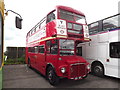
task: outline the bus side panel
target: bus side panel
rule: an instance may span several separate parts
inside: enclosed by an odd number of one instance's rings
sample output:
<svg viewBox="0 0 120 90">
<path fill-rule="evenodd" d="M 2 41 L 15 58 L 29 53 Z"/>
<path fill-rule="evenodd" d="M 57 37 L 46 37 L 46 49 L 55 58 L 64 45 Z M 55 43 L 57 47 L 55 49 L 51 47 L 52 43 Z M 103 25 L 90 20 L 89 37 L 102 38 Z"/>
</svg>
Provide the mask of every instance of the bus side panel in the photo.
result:
<svg viewBox="0 0 120 90">
<path fill-rule="evenodd" d="M 108 53 L 109 59 L 108 57 L 109 61 L 110 62 L 106 62 L 106 67 L 107 71 L 106 69 L 106 75 L 120 78 L 119 73 L 119 61 L 120 59 L 118 58 L 111 58 L 110 55 L 110 43 L 116 42 L 118 42 L 119 38 L 118 34 L 119 36 L 118 32 L 120 31 L 116 30 L 118 31 L 113 31 L 109 32 L 109 38 L 110 42 L 108 45 L 108 51 L 109 55 Z M 113 39 L 113 37 L 114 37 L 114 38 Z"/>
<path fill-rule="evenodd" d="M 86 51 L 82 52 L 85 57 L 86 60 L 91 64 L 96 61 L 98 61 L 102 63 L 104 67 L 105 64 L 104 64 L 107 58 L 107 54 L 106 50 L 107 52 L 106 48 L 107 46 L 106 45 L 108 44 L 103 43 L 105 44 L 101 43 L 98 43 L 97 40 L 97 35 L 92 37 L 92 41 L 90 42 L 85 43 L 84 50 Z"/>
<path fill-rule="evenodd" d="M 30 60 L 30 63 L 33 68 L 36 68 L 35 62 L 36 64 L 35 59 L 35 54 L 31 52 L 29 52 L 28 56 Z"/>
<path fill-rule="evenodd" d="M 40 52 L 37 56 L 38 60 L 37 58 L 37 67 L 40 72 L 45 75 L 45 64 L 46 66 L 45 61 L 45 53 L 41 54 Z"/>
<path fill-rule="evenodd" d="M 118 62 L 119 59 L 115 58 L 110 58 L 109 60 L 111 61 L 107 62 L 106 69 L 106 75 L 120 78 L 118 74 L 119 71 Z"/>
<path fill-rule="evenodd" d="M 37 67 L 38 71 L 40 71 L 44 76 L 46 71 L 46 69 L 45 71 L 46 67 L 46 63 L 45 56 L 46 58 L 45 54 L 46 56 L 45 51 L 45 50 L 44 48 L 44 53 L 40 53 L 40 51 L 37 55 Z M 45 43 L 46 42 L 43 42 L 39 45 L 44 45 L 45 48 Z"/>
</svg>

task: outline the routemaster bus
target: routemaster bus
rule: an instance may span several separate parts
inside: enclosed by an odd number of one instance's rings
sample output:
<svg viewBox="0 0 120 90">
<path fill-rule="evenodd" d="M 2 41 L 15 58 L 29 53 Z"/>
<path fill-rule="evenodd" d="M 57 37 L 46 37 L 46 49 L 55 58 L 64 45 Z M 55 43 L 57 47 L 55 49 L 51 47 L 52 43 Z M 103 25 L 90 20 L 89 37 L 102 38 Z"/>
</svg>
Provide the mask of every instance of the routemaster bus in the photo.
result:
<svg viewBox="0 0 120 90">
<path fill-rule="evenodd" d="M 120 14 L 115 14 L 117 15 L 111 16 L 109 17 L 92 23 L 88 25 L 89 29 L 89 32 L 91 41 L 83 44 L 79 44 L 78 47 L 83 49 L 78 49 L 82 51 L 82 56 L 86 58 L 86 59 L 91 65 L 91 69 L 92 73 L 98 76 L 102 76 L 105 75 L 114 77 L 119 78 L 120 78 Z"/>
<path fill-rule="evenodd" d="M 70 7 L 62 6 L 56 6 L 54 10 L 53 10 L 49 13 L 37 24 L 27 33 L 26 40 L 26 62 L 30 68 L 31 67 L 37 69 L 41 74 L 45 75 L 50 83 L 50 84 L 54 85 L 58 84 L 60 78 L 62 77 L 70 79 L 77 80 L 84 79 L 88 75 L 90 68 L 89 63 L 82 57 L 77 55 L 76 47 L 78 43 L 88 42 L 89 40 L 89 36 L 87 23 L 85 17 L 85 15 L 81 12 Z"/>
</svg>

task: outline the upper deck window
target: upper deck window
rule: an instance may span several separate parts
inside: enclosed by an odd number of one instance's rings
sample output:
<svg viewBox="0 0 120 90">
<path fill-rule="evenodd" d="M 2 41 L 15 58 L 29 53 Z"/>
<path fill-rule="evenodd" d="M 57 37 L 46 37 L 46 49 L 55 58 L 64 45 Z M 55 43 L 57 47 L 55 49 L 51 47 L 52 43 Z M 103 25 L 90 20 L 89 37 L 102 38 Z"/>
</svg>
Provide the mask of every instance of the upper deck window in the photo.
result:
<svg viewBox="0 0 120 90">
<path fill-rule="evenodd" d="M 120 15 L 116 15 L 118 16 L 115 16 L 108 18 L 104 20 L 103 21 L 103 31 L 109 31 L 119 27 L 120 26 L 118 21 L 120 20 Z"/>
<path fill-rule="evenodd" d="M 65 10 L 61 10 L 60 8 L 59 13 L 61 14 L 59 14 L 61 19 L 69 20 L 70 21 L 74 21 L 78 23 L 85 24 L 86 24 L 85 17 L 74 13 L 72 12 L 71 12 Z"/>
<path fill-rule="evenodd" d="M 85 18 L 86 17 L 82 16 L 75 14 L 75 20 L 77 23 L 86 24 Z"/>
<path fill-rule="evenodd" d="M 63 19 L 67 20 L 74 21 L 73 13 L 63 10 L 60 10 L 60 18 Z"/>
<path fill-rule="evenodd" d="M 99 23 L 97 22 L 94 23 L 89 25 L 88 27 L 89 29 L 89 33 L 90 35 L 97 34 L 99 30 Z"/>
<path fill-rule="evenodd" d="M 55 18 L 56 20 L 56 11 L 55 11 L 51 12 L 51 13 L 47 15 L 47 22 L 46 23 L 53 21 Z"/>
</svg>

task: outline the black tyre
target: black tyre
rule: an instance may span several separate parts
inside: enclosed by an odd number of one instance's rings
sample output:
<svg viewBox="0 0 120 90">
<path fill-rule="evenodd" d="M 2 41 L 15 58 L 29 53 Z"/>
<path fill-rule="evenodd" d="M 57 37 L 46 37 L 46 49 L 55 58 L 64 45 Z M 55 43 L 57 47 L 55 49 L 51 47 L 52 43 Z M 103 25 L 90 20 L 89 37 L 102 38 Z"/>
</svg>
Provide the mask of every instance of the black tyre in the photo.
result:
<svg viewBox="0 0 120 90">
<path fill-rule="evenodd" d="M 92 68 L 92 73 L 97 76 L 102 77 L 104 76 L 104 68 L 102 64 L 96 63 L 98 64 L 95 64 Z"/>
<path fill-rule="evenodd" d="M 27 65 L 30 69 L 31 67 L 31 62 L 29 58 L 28 60 L 28 64 Z"/>
<path fill-rule="evenodd" d="M 53 68 L 50 66 L 49 68 L 48 66 L 47 73 L 47 78 L 50 84 L 53 85 L 57 85 L 59 82 L 59 78 L 56 74 Z"/>
</svg>

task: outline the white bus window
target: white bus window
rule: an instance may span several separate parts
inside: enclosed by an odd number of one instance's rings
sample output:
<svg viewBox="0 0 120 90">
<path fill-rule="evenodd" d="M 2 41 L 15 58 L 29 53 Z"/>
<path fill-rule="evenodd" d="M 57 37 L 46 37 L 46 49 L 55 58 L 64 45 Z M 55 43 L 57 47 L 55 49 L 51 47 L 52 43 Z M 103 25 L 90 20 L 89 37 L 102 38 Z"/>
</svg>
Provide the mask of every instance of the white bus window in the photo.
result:
<svg viewBox="0 0 120 90">
<path fill-rule="evenodd" d="M 114 43 L 110 43 L 110 57 L 113 58 L 120 58 L 120 42 L 112 42 Z"/>
<path fill-rule="evenodd" d="M 117 16 L 116 16 L 103 20 L 103 29 L 101 30 L 105 31 L 109 31 L 114 29 L 120 26 L 117 25 L 119 24 L 118 21 L 118 17 L 120 17 L 120 15 L 119 15 Z"/>
<path fill-rule="evenodd" d="M 99 29 L 98 25 L 99 26 L 98 22 L 94 22 L 96 23 L 91 24 L 88 26 L 89 30 L 89 33 L 90 35 L 97 34 L 99 30 Z"/>
</svg>

